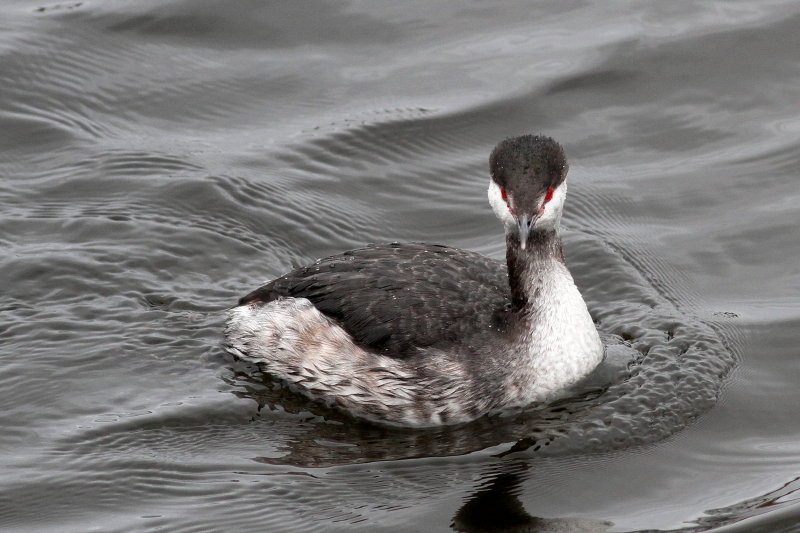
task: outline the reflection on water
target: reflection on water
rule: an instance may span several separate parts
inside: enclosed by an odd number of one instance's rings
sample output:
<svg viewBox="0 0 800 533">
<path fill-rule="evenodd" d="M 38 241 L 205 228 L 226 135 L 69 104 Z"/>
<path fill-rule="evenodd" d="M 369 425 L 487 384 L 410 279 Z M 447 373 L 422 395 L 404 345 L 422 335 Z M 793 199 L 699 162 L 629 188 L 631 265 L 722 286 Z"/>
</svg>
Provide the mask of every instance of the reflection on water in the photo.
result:
<svg viewBox="0 0 800 533">
<path fill-rule="evenodd" d="M 457 532 L 491 532 L 498 533 L 531 532 L 541 533 L 552 532 L 570 533 L 589 532 L 598 533 L 611 530 L 613 523 L 606 521 L 582 518 L 544 518 L 531 516 L 519 498 L 523 484 L 536 477 L 529 462 L 510 462 L 504 464 L 498 469 L 491 469 L 478 483 L 479 487 L 466 498 L 454 517 L 451 526 Z M 795 479 L 770 492 L 725 508 L 707 510 L 705 516 L 684 527 L 668 530 L 678 533 L 697 533 L 727 526 L 719 531 L 732 532 L 762 532 L 795 531 L 797 527 L 796 514 L 798 503 L 797 494 L 800 490 L 800 479 Z M 784 516 L 767 514 L 776 511 L 789 510 Z"/>
<path fill-rule="evenodd" d="M 451 526 L 453 530 L 466 533 L 484 532 L 489 533 L 513 533 L 517 532 L 542 533 L 554 532 L 573 533 L 590 532 L 599 533 L 606 531 L 612 524 L 606 521 L 578 518 L 544 518 L 532 516 L 526 511 L 518 496 L 522 489 L 521 485 L 529 468 L 526 462 L 504 464 L 501 472 L 494 472 L 486 479 L 481 480 L 482 487 L 469 496 L 454 517 Z"/>
</svg>

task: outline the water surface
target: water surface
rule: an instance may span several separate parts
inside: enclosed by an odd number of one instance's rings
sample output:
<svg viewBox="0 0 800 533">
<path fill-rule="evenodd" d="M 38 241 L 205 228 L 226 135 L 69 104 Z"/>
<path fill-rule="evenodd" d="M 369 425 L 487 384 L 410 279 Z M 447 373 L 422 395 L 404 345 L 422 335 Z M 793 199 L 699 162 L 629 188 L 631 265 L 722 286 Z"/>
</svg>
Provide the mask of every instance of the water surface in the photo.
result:
<svg viewBox="0 0 800 533">
<path fill-rule="evenodd" d="M 33 4 L 10 1 L 0 22 L 0 269 L 1 356 L 0 361 L 0 528 L 9 531 L 514 531 L 797 531 L 800 520 L 800 433 L 797 348 L 800 306 L 798 229 L 800 8 L 791 2 L 622 2 L 459 3 L 183 1 Z M 259 283 L 316 258 L 374 241 L 436 241 L 503 257 L 502 231 L 486 203 L 488 153 L 500 138 L 529 132 L 550 134 L 566 147 L 572 168 L 563 230 L 567 259 L 610 351 L 603 368 L 563 403 L 454 428 L 404 432 L 359 424 L 291 395 L 252 366 L 231 360 L 219 347 L 225 309 Z"/>
</svg>

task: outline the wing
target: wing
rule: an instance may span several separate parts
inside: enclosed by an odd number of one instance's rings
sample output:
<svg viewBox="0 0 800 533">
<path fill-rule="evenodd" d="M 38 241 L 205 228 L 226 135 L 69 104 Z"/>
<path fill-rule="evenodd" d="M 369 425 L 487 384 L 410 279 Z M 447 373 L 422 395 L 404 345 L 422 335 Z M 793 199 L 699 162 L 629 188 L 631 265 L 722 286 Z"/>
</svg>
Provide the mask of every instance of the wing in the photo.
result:
<svg viewBox="0 0 800 533">
<path fill-rule="evenodd" d="M 323 313 L 335 320 L 362 346 L 397 357 L 409 356 L 418 347 L 448 344 L 491 327 L 510 299 L 506 269 L 503 264 L 475 253 L 440 245 L 414 243 L 394 244 L 372 245 L 320 260 L 309 266 L 297 269 L 257 289 L 240 300 L 240 305 L 255 302 L 267 302 L 282 296 L 307 298 Z"/>
</svg>

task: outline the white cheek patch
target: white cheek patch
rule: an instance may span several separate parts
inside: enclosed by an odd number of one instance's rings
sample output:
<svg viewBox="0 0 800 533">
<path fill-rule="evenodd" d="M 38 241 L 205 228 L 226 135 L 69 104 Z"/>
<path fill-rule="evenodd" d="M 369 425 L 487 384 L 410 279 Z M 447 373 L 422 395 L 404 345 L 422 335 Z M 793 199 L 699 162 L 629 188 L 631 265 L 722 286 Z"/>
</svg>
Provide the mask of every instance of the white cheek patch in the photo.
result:
<svg viewBox="0 0 800 533">
<path fill-rule="evenodd" d="M 488 195 L 489 202 L 496 216 L 504 225 L 506 232 L 513 230 L 516 225 L 514 217 L 511 214 L 505 200 L 503 199 L 500 187 L 492 180 L 490 180 Z"/>
<path fill-rule="evenodd" d="M 554 189 L 552 198 L 544 206 L 544 211 L 537 221 L 535 226 L 542 228 L 553 228 L 558 226 L 562 213 L 567 191 L 566 179 L 558 188 Z"/>
</svg>

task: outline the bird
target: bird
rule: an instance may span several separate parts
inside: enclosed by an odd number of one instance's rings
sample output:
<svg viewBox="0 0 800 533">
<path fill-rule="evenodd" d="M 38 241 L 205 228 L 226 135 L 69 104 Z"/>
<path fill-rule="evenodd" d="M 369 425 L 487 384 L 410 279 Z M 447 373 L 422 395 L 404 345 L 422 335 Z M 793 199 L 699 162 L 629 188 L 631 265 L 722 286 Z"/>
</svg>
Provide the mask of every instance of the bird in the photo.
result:
<svg viewBox="0 0 800 533">
<path fill-rule="evenodd" d="M 237 358 L 255 364 L 294 391 L 367 422 L 411 428 L 461 424 L 489 415 L 558 399 L 602 362 L 605 350 L 593 320 L 565 262 L 559 228 L 567 190 L 568 163 L 563 147 L 549 136 L 530 134 L 504 139 L 490 152 L 488 202 L 505 229 L 506 263 L 472 252 L 440 244 L 400 243 L 372 244 L 325 258 L 296 269 L 253 290 L 228 311 L 222 347 Z"/>
</svg>

